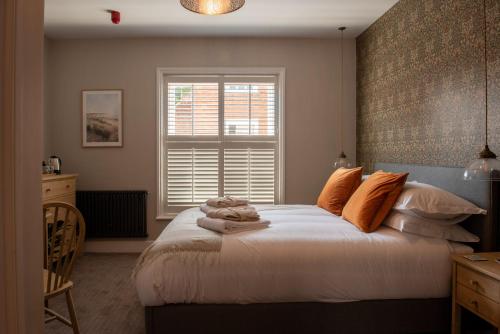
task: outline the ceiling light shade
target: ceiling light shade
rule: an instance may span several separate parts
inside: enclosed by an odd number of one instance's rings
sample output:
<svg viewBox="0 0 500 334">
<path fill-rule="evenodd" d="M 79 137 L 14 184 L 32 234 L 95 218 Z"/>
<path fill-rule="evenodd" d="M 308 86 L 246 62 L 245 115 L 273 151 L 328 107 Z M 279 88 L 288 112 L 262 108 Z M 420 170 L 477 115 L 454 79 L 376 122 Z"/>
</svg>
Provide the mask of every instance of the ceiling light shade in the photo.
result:
<svg viewBox="0 0 500 334">
<path fill-rule="evenodd" d="M 245 4 L 245 0 L 180 0 L 181 5 L 185 8 L 193 12 L 201 14 L 210 15 L 215 15 L 226 14 L 235 11 L 239 9 Z"/>
<path fill-rule="evenodd" d="M 480 153 L 478 158 L 474 160 L 469 164 L 465 170 L 464 175 L 464 180 L 477 181 L 500 181 L 500 161 L 496 159 L 496 155 L 489 150 L 488 146 L 485 146 L 484 150 Z"/>
<path fill-rule="evenodd" d="M 342 151 L 338 158 L 335 161 L 333 166 L 335 170 L 341 168 L 350 168 L 352 167 L 352 163 L 350 161 L 346 156 L 344 152 Z"/>
</svg>

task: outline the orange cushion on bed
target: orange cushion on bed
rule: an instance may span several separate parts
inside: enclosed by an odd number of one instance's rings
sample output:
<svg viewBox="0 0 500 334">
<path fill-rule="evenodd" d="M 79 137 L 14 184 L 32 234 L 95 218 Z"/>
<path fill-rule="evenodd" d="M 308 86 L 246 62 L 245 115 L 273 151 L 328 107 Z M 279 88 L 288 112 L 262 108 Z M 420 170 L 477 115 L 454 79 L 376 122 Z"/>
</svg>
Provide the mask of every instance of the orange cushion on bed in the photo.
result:
<svg viewBox="0 0 500 334">
<path fill-rule="evenodd" d="M 324 187 L 318 198 L 317 203 L 318 206 L 336 215 L 341 216 L 343 208 L 351 196 L 361 183 L 362 167 L 349 169 L 340 168 L 333 172 Z"/>
<path fill-rule="evenodd" d="M 342 215 L 344 219 L 350 222 L 362 231 L 367 233 L 375 231 L 380 225 L 393 206 L 402 190 L 407 178 L 408 173 L 387 173 L 382 171 L 378 171 L 373 174 L 361 184 L 349 200 L 342 211 Z"/>
</svg>

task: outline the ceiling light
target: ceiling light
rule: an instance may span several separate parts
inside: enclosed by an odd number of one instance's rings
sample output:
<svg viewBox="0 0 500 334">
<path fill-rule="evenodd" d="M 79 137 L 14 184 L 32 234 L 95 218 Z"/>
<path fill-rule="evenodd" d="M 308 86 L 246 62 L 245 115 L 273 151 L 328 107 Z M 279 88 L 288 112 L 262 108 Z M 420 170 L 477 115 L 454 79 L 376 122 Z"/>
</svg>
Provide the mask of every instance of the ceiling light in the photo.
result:
<svg viewBox="0 0 500 334">
<path fill-rule="evenodd" d="M 343 74 L 343 66 L 344 68 L 343 56 L 344 52 L 343 47 L 344 42 L 343 41 L 343 34 L 346 27 L 340 27 L 337 29 L 341 32 L 340 55 L 341 62 L 340 67 L 340 107 L 338 113 L 338 131 L 340 139 L 340 150 L 341 152 L 337 158 L 334 163 L 334 169 L 343 168 L 351 168 L 352 164 L 345 154 L 343 148 L 343 125 L 342 121 L 343 107 L 343 79 L 344 81 Z"/>
<path fill-rule="evenodd" d="M 185 8 L 193 12 L 201 14 L 210 15 L 215 15 L 226 14 L 235 11 L 239 9 L 245 4 L 245 0 L 180 0 L 181 5 Z"/>
<path fill-rule="evenodd" d="M 464 179 L 467 180 L 492 181 L 500 181 L 500 162 L 495 154 L 488 148 L 488 72 L 487 43 L 487 32 L 486 7 L 486 1 L 483 1 L 483 23 L 484 45 L 484 62 L 485 84 L 485 148 L 479 153 L 478 158 L 471 162 L 466 168 L 464 174 Z"/>
</svg>

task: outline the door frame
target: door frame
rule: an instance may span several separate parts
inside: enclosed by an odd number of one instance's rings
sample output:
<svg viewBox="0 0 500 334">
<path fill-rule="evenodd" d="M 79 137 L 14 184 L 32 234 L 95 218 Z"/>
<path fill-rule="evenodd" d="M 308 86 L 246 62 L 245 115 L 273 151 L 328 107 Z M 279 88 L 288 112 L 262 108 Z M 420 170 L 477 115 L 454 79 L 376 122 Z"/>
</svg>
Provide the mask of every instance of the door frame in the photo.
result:
<svg viewBox="0 0 500 334">
<path fill-rule="evenodd" d="M 0 332 L 12 334 L 43 333 L 43 243 L 42 237 L 40 169 L 42 156 L 43 98 L 43 28 L 44 0 L 3 0 L 0 4 L 0 200 Z"/>
</svg>

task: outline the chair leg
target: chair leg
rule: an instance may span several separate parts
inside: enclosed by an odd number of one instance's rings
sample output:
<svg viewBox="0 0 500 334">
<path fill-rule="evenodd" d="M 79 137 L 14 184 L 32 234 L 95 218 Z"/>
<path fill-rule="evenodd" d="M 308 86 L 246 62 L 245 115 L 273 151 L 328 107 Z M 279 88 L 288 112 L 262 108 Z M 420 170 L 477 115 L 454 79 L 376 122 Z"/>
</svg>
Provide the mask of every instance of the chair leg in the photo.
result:
<svg viewBox="0 0 500 334">
<path fill-rule="evenodd" d="M 69 313 L 72 325 L 73 331 L 74 334 L 79 334 L 79 328 L 74 306 L 72 295 L 70 289 L 68 289 L 65 294 Z"/>
</svg>

